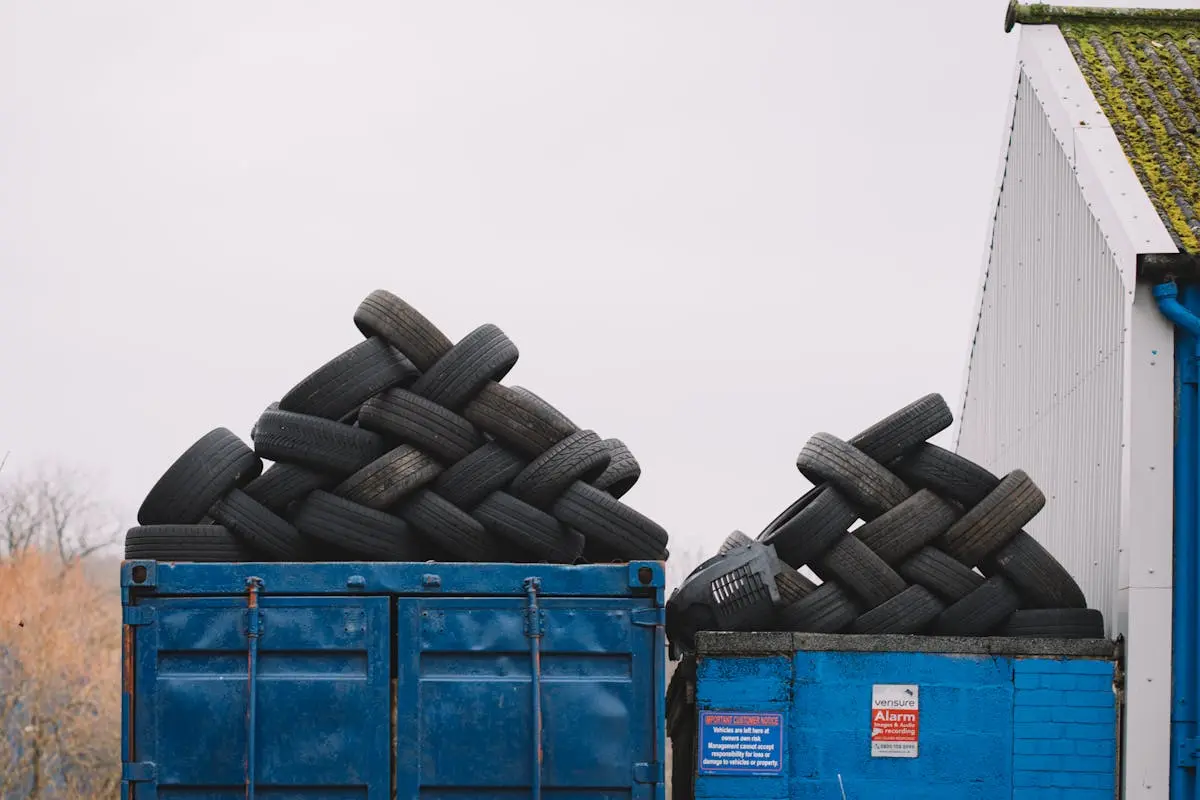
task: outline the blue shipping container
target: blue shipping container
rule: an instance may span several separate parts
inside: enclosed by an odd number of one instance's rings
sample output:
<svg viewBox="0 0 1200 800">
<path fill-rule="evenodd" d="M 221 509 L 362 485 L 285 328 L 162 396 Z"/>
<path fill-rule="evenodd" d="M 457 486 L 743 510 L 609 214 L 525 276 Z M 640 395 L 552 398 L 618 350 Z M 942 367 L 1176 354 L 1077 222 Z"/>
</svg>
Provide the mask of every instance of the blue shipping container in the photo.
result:
<svg viewBox="0 0 1200 800">
<path fill-rule="evenodd" d="M 697 653 L 678 665 L 668 695 L 675 800 L 797 798 L 922 800 L 1110 800 L 1116 795 L 1121 672 L 1113 641 L 761 633 L 707 633 L 697 636 Z"/>
<path fill-rule="evenodd" d="M 465 800 L 540 797 L 543 792 L 560 800 L 663 799 L 665 665 L 663 564 L 655 562 L 587 566 L 421 563 L 215 564 L 130 561 L 123 564 L 123 750 L 125 797 L 202 800 L 263 797 L 275 800 L 422 798 Z"/>
</svg>

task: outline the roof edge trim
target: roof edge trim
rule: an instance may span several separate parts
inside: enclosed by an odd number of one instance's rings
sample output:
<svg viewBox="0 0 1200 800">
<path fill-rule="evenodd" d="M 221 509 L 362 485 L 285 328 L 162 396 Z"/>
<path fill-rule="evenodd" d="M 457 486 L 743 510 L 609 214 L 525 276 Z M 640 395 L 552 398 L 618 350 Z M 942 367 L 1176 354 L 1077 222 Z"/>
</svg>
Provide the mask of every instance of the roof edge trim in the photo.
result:
<svg viewBox="0 0 1200 800">
<path fill-rule="evenodd" d="M 1105 21 L 1114 22 L 1150 22 L 1159 23 L 1182 22 L 1200 22 L 1200 8 L 1169 9 L 1066 6 L 1038 3 L 1024 4 L 1010 0 L 1005 17 L 1005 32 L 1010 32 L 1016 24 L 1029 25 L 1056 25 L 1064 23 Z"/>
</svg>

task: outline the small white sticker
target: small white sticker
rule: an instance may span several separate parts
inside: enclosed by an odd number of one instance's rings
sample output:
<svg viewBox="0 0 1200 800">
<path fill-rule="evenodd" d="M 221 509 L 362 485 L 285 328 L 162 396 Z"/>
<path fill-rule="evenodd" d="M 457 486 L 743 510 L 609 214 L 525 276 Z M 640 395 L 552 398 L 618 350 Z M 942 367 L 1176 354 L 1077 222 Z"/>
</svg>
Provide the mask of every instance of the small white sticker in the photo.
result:
<svg viewBox="0 0 1200 800">
<path fill-rule="evenodd" d="M 919 689 L 917 685 L 899 684 L 875 684 L 872 689 L 871 728 L 871 756 L 889 758 L 916 758 L 918 754 L 919 720 Z"/>
</svg>

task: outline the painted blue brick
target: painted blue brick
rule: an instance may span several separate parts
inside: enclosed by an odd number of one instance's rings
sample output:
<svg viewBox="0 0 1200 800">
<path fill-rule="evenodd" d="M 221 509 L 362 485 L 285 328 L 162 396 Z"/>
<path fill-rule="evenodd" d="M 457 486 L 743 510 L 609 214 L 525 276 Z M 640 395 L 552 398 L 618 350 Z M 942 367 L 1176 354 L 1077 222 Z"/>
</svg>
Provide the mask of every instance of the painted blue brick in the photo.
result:
<svg viewBox="0 0 1200 800">
<path fill-rule="evenodd" d="M 1044 687 L 1043 682 L 1044 675 L 1042 673 L 1025 671 L 1014 674 L 1014 686 L 1019 689 L 1061 688 L 1059 687 Z"/>
<path fill-rule="evenodd" d="M 1113 800 L 1113 789 L 1065 788 L 1018 787 L 1013 790 L 1012 800 Z"/>
<path fill-rule="evenodd" d="M 1020 740 L 1032 740 L 1057 739 L 1065 737 L 1069 726 L 1062 723 L 1042 722 L 1032 723 L 1024 722 L 1022 723 L 1014 723 L 1014 738 Z"/>
<path fill-rule="evenodd" d="M 1099 708 L 1115 706 L 1115 697 L 1110 687 L 1102 691 L 1079 691 L 1066 693 L 1065 701 L 1068 706 L 1081 707 L 1095 707 Z"/>
<path fill-rule="evenodd" d="M 1077 754 L 1077 744 L 1073 739 L 1018 739 L 1014 741 L 1014 755 L 1032 755 L 1067 756 Z"/>
<path fill-rule="evenodd" d="M 1111 772 L 1115 767 L 1114 757 L 1104 756 L 1072 756 L 1016 754 L 1013 758 L 1013 768 L 1018 771 L 1068 773 Z"/>
<path fill-rule="evenodd" d="M 1111 706 L 1107 708 L 1097 707 L 1064 707 L 1050 708 L 1050 721 L 1069 723 L 1106 723 L 1115 722 L 1115 709 Z"/>
<path fill-rule="evenodd" d="M 1015 701 L 1018 706 L 1057 706 L 1065 704 L 1067 693 L 1058 690 L 1046 689 L 1023 689 L 1017 688 L 1015 696 Z"/>
<path fill-rule="evenodd" d="M 1098 773 L 1074 773 L 1059 771 L 1016 771 L 1013 777 L 1013 786 L 1019 788 L 1040 788 L 1107 789 L 1111 792 L 1116 781 L 1113 773 L 1102 774 Z"/>
<path fill-rule="evenodd" d="M 1113 665 L 1110 661 L 1088 659 L 1019 658 L 1015 660 L 1013 668 L 1015 673 L 1030 672 L 1053 674 L 1100 675 L 1112 676 L 1113 672 Z"/>
<path fill-rule="evenodd" d="M 1033 706 L 1017 705 L 1014 710 L 1014 723 L 1033 723 L 1031 724 L 1053 722 L 1052 715 L 1053 709 L 1048 706 Z"/>
<path fill-rule="evenodd" d="M 1043 688 L 1073 691 L 1081 691 L 1112 692 L 1112 675 L 1086 675 L 1066 673 L 1058 674 L 1026 674 L 1022 677 L 1031 678 L 1037 678 Z"/>
</svg>

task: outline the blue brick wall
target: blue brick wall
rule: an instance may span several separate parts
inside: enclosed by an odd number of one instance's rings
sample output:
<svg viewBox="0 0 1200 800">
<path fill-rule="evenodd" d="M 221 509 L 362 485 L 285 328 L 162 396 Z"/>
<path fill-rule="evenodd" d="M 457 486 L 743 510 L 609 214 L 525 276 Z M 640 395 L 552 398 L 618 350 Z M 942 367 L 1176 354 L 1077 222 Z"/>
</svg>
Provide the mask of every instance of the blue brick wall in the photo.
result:
<svg viewBox="0 0 1200 800">
<path fill-rule="evenodd" d="M 1013 770 L 1013 800 L 1112 800 L 1116 786 L 1116 746 L 1117 726 L 1112 662 L 1091 660 L 1066 660 L 1035 658 L 1019 658 L 1014 661 Z"/>
<path fill-rule="evenodd" d="M 782 777 L 699 775 L 694 796 L 708 800 L 803 798 L 841 800 L 843 786 L 847 798 L 885 797 L 889 800 L 1112 800 L 1115 784 L 1116 716 L 1112 686 L 1113 664 L 1103 661 L 900 653 L 800 652 L 793 658 L 703 658 L 697 666 L 697 711 L 777 711 L 786 714 L 788 752 Z M 870 714 L 872 685 L 880 683 L 918 684 L 920 693 L 919 757 L 912 759 L 870 757 Z"/>
</svg>

